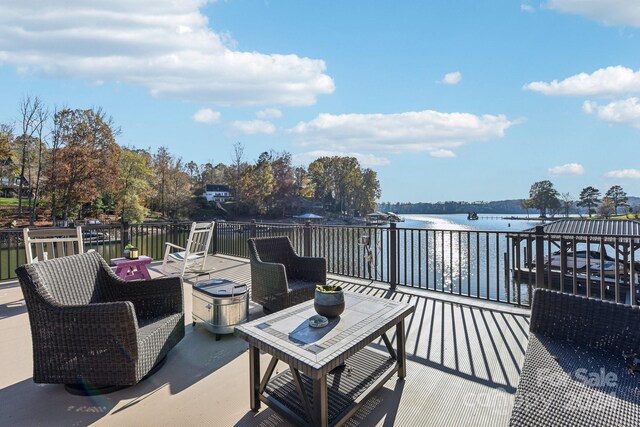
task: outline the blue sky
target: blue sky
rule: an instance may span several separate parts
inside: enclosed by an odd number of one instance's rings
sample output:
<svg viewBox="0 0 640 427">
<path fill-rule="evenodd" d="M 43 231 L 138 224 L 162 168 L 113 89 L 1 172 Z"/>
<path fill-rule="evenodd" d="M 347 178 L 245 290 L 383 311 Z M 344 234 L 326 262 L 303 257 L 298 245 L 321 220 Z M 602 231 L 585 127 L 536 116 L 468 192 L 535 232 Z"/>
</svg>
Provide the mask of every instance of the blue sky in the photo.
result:
<svg viewBox="0 0 640 427">
<path fill-rule="evenodd" d="M 526 1 L 490 0 L 382 1 L 232 0 L 209 2 L 203 0 L 75 1 L 0 0 L 0 123 L 16 121 L 20 100 L 27 95 L 40 97 L 48 106 L 79 108 L 102 107 L 122 129 L 119 144 L 154 150 L 163 145 L 186 161 L 230 163 L 235 141 L 244 144 L 246 160 L 253 161 L 265 150 L 290 151 L 296 164 L 305 165 L 320 155 L 352 155 L 377 172 L 382 188 L 381 201 L 400 201 L 491 200 L 526 197 L 531 183 L 549 178 L 559 191 L 576 197 L 588 184 L 604 191 L 618 183 L 631 195 L 640 195 L 640 2 L 636 0 L 560 0 Z"/>
</svg>

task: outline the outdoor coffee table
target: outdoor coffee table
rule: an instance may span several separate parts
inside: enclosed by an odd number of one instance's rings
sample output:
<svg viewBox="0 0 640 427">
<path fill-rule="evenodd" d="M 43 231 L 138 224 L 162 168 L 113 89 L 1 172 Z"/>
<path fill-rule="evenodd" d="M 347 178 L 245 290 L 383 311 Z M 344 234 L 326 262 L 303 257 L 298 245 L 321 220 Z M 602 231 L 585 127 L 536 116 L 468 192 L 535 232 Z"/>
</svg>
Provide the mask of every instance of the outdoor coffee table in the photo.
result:
<svg viewBox="0 0 640 427">
<path fill-rule="evenodd" d="M 296 425 L 310 425 L 317 426 L 340 425 L 353 415 L 365 400 L 397 372 L 399 379 L 406 376 L 406 361 L 404 319 L 415 310 L 414 306 L 386 299 L 345 292 L 345 311 L 339 318 L 331 319 L 326 327 L 317 329 L 308 326 L 308 319 L 316 314 L 312 300 L 235 327 L 235 334 L 249 342 L 250 370 L 250 405 L 252 410 L 259 410 L 261 401 L 287 417 Z M 260 379 L 260 350 L 273 355 L 264 377 Z M 382 338 L 388 353 L 377 351 L 367 346 L 378 337 Z M 288 364 L 290 369 L 271 378 L 278 360 Z M 395 326 L 396 350 L 385 333 Z"/>
<path fill-rule="evenodd" d="M 154 260 L 150 257 L 146 256 L 140 256 L 136 259 L 122 258 L 124 257 L 111 259 L 111 264 L 116 266 L 115 274 L 126 281 L 143 279 L 148 280 L 151 278 L 146 266 Z"/>
</svg>

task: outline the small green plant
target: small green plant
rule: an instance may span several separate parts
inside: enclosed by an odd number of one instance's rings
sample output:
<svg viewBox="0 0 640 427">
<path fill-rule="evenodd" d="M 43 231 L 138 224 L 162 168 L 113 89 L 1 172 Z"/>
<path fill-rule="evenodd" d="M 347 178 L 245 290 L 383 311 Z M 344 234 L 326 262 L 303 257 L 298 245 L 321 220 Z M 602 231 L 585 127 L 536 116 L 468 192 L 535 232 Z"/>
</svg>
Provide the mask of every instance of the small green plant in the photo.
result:
<svg viewBox="0 0 640 427">
<path fill-rule="evenodd" d="M 334 293 L 341 292 L 343 288 L 339 285 L 319 284 L 316 285 L 316 290 L 323 293 Z"/>
<path fill-rule="evenodd" d="M 127 250 L 129 250 L 135 247 L 135 246 L 131 244 L 127 244 L 124 249 Z"/>
</svg>

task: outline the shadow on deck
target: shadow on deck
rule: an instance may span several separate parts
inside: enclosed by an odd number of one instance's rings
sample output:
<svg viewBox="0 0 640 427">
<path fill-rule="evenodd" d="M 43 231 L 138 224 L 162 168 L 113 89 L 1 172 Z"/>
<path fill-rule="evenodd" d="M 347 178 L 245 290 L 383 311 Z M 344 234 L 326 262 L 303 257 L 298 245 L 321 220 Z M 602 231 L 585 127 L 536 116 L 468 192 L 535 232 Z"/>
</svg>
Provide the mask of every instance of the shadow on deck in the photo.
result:
<svg viewBox="0 0 640 427">
<path fill-rule="evenodd" d="M 28 319 L 19 286 L 14 283 L 2 283 L 0 287 L 0 376 L 0 425 L 188 425 L 237 426 L 289 426 L 287 422 L 270 409 L 263 407 L 257 414 L 249 410 L 248 352 L 246 343 L 230 334 L 218 341 L 202 327 L 191 327 L 191 286 L 185 283 L 186 337 L 169 355 L 166 365 L 151 378 L 135 386 L 107 395 L 90 398 L 70 395 L 60 385 L 39 385 L 32 382 L 31 342 Z M 399 287 L 394 293 L 384 284 L 330 275 L 330 281 L 342 284 L 347 290 L 413 304 L 417 311 L 407 319 L 407 378 L 401 382 L 394 377 L 363 406 L 346 425 L 388 426 L 445 425 L 507 426 L 527 342 L 529 318 L 528 310 L 509 306 Z M 250 284 L 248 260 L 215 255 L 209 262 L 214 270 L 210 278 L 223 278 Z M 251 304 L 252 319 L 262 315 L 261 307 Z M 371 346 L 385 352 L 384 342 L 377 340 Z M 268 365 L 268 356 L 264 355 L 263 368 Z M 152 275 L 158 274 L 154 266 Z"/>
</svg>

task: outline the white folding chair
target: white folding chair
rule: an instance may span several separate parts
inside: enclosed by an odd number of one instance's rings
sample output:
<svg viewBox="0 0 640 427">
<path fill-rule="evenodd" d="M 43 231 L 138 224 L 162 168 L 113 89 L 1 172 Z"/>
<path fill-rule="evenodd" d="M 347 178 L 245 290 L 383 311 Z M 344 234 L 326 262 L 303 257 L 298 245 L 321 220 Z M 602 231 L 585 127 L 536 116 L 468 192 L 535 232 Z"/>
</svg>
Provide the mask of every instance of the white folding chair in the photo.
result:
<svg viewBox="0 0 640 427">
<path fill-rule="evenodd" d="M 26 227 L 23 231 L 26 254 L 26 263 L 29 264 L 70 255 L 81 254 L 84 252 L 82 233 L 82 228 L 79 226 L 71 229 L 56 228 L 30 229 Z"/>
<path fill-rule="evenodd" d="M 206 262 L 213 233 L 215 222 L 203 222 L 199 223 L 193 222 L 185 248 L 169 242 L 165 243 L 165 252 L 162 266 L 161 268 L 165 275 L 178 275 L 182 278 L 186 272 L 203 272 L 206 266 Z M 169 263 L 176 263 L 174 269 L 169 269 Z"/>
</svg>

